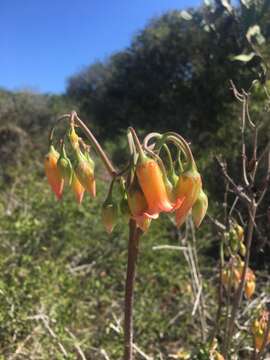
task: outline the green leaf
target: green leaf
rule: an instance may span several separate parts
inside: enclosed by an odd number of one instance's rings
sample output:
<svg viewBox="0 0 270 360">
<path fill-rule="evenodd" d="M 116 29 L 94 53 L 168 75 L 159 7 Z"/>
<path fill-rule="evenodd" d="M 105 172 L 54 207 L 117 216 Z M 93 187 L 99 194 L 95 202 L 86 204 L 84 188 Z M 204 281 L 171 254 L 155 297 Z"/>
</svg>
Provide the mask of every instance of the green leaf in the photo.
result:
<svg viewBox="0 0 270 360">
<path fill-rule="evenodd" d="M 183 19 L 188 21 L 192 20 L 192 15 L 186 11 L 184 10 L 182 10 L 180 14 L 180 15 Z"/>
<path fill-rule="evenodd" d="M 246 34 L 246 37 L 250 43 L 251 43 L 254 38 L 258 44 L 258 45 L 262 45 L 265 41 L 265 39 L 261 32 L 260 26 L 256 24 L 250 27 L 249 28 Z"/>
<path fill-rule="evenodd" d="M 234 56 L 231 57 L 232 62 L 234 60 L 235 60 L 247 63 L 247 62 L 251 61 L 254 57 L 254 56 L 258 55 L 257 54 L 253 52 L 249 54 L 241 54 Z"/>
</svg>

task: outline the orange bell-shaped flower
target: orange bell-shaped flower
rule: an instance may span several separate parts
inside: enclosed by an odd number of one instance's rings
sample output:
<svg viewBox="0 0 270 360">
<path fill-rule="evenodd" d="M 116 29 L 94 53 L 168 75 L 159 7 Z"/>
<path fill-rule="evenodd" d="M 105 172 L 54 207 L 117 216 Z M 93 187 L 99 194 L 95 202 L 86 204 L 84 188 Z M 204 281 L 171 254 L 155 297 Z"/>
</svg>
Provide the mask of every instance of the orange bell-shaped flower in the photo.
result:
<svg viewBox="0 0 270 360">
<path fill-rule="evenodd" d="M 75 173 L 77 177 L 81 184 L 85 189 L 87 191 L 94 197 L 96 196 L 96 184 L 94 176 L 94 164 L 93 160 L 89 157 L 84 156 L 80 151 L 79 149 L 76 153 L 77 157 L 77 163 L 75 169 Z"/>
<path fill-rule="evenodd" d="M 146 231 L 147 231 L 151 223 L 151 219 L 156 219 L 158 216 L 158 214 L 148 214 L 148 205 L 144 194 L 140 187 L 139 183 L 138 182 L 137 176 L 135 175 L 132 183 L 128 190 L 127 195 L 128 204 L 131 215 L 131 216 L 136 222 L 138 227 L 145 232 Z"/>
<path fill-rule="evenodd" d="M 167 192 L 162 173 L 161 169 L 156 161 L 146 156 L 139 158 L 138 163 L 136 167 L 136 174 L 138 178 L 138 181 L 147 201 L 148 207 L 147 213 L 150 215 L 154 214 L 158 214 L 163 211 L 168 212 L 172 210 L 173 206 L 170 201 Z"/>
<path fill-rule="evenodd" d="M 263 310 L 260 315 L 259 318 L 254 321 L 252 325 L 252 331 L 254 339 L 255 347 L 258 352 L 261 350 L 263 345 L 266 334 L 268 321 L 269 316 L 269 312 L 265 310 Z M 265 346 L 267 346 L 270 342 L 270 334 L 269 332 L 267 338 L 266 336 L 266 341 Z"/>
<path fill-rule="evenodd" d="M 192 207 L 195 203 L 198 197 L 202 187 L 201 177 L 199 173 L 196 169 L 192 168 L 179 176 L 178 184 L 176 185 L 175 194 L 178 201 L 182 200 L 182 205 L 177 209 L 175 213 L 176 219 L 176 224 L 179 228 L 185 221 L 188 214 Z"/>
<path fill-rule="evenodd" d="M 201 191 L 200 191 L 197 199 L 192 208 L 192 217 L 196 227 L 198 228 L 200 225 L 206 214 L 208 206 L 208 198 L 207 196 L 201 188 Z"/>
<path fill-rule="evenodd" d="M 76 197 L 77 202 L 80 204 L 82 202 L 85 190 L 84 188 L 78 179 L 75 173 L 74 172 L 72 179 L 72 183 L 71 185 L 74 193 Z"/>
<path fill-rule="evenodd" d="M 245 281 L 246 279 L 245 287 L 244 292 L 245 290 L 245 294 L 248 300 L 249 299 L 250 299 L 254 293 L 255 292 L 256 284 L 256 278 L 254 273 L 249 267 L 247 270 Z"/>
<path fill-rule="evenodd" d="M 60 200 L 62 196 L 64 185 L 64 180 L 57 166 L 57 162 L 59 158 L 59 154 L 51 144 L 48 154 L 45 157 L 44 165 L 47 178 L 50 185 L 58 200 Z"/>
<path fill-rule="evenodd" d="M 128 203 L 129 207 L 132 217 L 136 218 L 137 217 L 142 215 L 147 212 L 148 206 L 146 199 L 139 185 L 136 175 L 135 174 L 133 182 L 129 188 L 127 194 Z"/>
</svg>

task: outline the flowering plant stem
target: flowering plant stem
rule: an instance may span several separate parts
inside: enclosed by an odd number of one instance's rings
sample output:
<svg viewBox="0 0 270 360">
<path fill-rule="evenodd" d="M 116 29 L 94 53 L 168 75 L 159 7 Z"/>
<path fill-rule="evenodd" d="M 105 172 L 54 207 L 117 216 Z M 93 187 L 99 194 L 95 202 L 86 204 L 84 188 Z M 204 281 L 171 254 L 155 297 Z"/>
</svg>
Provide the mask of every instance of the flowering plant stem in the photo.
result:
<svg viewBox="0 0 270 360">
<path fill-rule="evenodd" d="M 133 360 L 133 312 L 134 290 L 134 285 L 136 273 L 136 265 L 139 247 L 139 240 L 142 232 L 137 226 L 135 220 L 131 219 L 129 223 L 129 233 L 128 256 L 128 260 L 126 276 L 125 299 L 125 303 L 124 336 L 124 360 Z"/>
</svg>

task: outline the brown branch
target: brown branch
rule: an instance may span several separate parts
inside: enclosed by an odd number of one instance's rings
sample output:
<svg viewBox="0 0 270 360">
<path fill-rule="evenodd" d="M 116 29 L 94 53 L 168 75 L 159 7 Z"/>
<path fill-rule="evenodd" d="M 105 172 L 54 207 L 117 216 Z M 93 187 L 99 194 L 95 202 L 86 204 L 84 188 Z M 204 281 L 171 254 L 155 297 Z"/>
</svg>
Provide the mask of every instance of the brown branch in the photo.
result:
<svg viewBox="0 0 270 360">
<path fill-rule="evenodd" d="M 223 175 L 232 187 L 234 191 L 246 204 L 250 204 L 251 202 L 250 198 L 248 197 L 246 193 L 244 193 L 240 187 L 236 185 L 232 178 L 229 176 L 224 165 L 217 156 L 216 158 L 217 164 L 218 164 L 221 170 Z"/>
<path fill-rule="evenodd" d="M 225 347 L 225 358 L 227 358 L 228 348 L 229 350 L 235 324 L 235 321 L 239 307 L 241 303 L 244 289 L 245 281 L 246 276 L 249 263 L 250 256 L 250 252 L 254 229 L 255 219 L 256 214 L 257 206 L 253 198 L 250 208 L 248 228 L 247 232 L 246 249 L 246 257 L 245 257 L 243 270 L 241 276 L 241 280 L 235 295 L 234 300 L 232 305 L 232 309 L 229 323 L 227 337 Z"/>
</svg>

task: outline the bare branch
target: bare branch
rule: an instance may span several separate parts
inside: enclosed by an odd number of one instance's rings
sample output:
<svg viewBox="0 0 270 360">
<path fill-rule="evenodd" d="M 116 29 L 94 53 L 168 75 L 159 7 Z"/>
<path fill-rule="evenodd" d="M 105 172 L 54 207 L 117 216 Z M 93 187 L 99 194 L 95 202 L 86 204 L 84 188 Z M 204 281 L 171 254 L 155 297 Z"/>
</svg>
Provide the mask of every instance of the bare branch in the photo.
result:
<svg viewBox="0 0 270 360">
<path fill-rule="evenodd" d="M 234 191 L 246 204 L 250 204 L 251 202 L 250 198 L 243 192 L 243 188 L 236 185 L 232 178 L 229 176 L 226 170 L 224 165 L 217 156 L 216 159 L 216 160 L 223 174 L 223 175 L 232 187 Z"/>
</svg>

